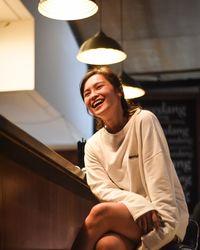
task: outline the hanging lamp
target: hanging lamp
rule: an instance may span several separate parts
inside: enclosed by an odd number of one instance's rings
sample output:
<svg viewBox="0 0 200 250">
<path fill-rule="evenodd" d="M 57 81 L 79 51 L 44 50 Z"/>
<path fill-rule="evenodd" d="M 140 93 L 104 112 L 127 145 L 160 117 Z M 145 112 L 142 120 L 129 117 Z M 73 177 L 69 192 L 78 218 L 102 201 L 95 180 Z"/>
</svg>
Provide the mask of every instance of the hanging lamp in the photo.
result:
<svg viewBox="0 0 200 250">
<path fill-rule="evenodd" d="M 100 19 L 100 31 L 95 34 L 95 35 L 84 42 L 81 46 L 79 51 L 77 55 L 77 59 L 81 62 L 92 65 L 106 65 L 118 63 L 126 59 L 127 56 L 118 42 L 108 36 L 103 32 L 101 28 L 102 10 L 102 3 L 100 7 L 99 5 L 100 13 L 99 15 Z"/>
<path fill-rule="evenodd" d="M 97 4 L 92 0 L 40 0 L 39 4 L 38 5 L 38 9 L 39 13 L 49 18 L 60 20 L 76 20 L 85 18 L 89 17 L 93 15 L 97 12 L 98 8 Z"/>
<path fill-rule="evenodd" d="M 95 37 L 90 38 L 84 42 L 80 48 L 79 52 L 77 56 L 77 59 L 81 62 L 93 65 L 107 65 L 111 64 L 118 63 L 126 59 L 126 55 L 123 51 L 120 45 L 113 39 L 107 36 L 103 31 L 100 31 L 93 36 Z"/>
<path fill-rule="evenodd" d="M 119 77 L 122 83 L 123 91 L 124 91 L 125 99 L 133 99 L 141 97 L 145 95 L 145 91 L 142 88 L 139 82 L 136 81 L 129 76 L 126 72 L 122 71 Z"/>
<path fill-rule="evenodd" d="M 119 77 L 121 81 L 124 93 L 125 99 L 133 99 L 141 97 L 144 95 L 145 95 L 145 91 L 141 88 L 140 84 L 133 79 L 124 71 L 123 66 L 124 68 L 124 64 L 122 61 L 121 66 L 121 72 L 119 76 Z M 123 34 L 123 6 L 122 1 L 124 0 L 120 0 L 120 14 L 121 32 L 121 43 L 123 46 L 123 39 L 124 41 Z"/>
</svg>

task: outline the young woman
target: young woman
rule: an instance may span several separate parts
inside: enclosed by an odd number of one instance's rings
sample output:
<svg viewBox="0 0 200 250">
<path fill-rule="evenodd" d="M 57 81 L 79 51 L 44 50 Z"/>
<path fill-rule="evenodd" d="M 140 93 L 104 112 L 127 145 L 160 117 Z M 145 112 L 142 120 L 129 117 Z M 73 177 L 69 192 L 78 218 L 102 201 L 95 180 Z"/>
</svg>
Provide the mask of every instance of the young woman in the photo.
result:
<svg viewBox="0 0 200 250">
<path fill-rule="evenodd" d="M 105 249 L 122 250 L 143 249 L 158 250 L 169 243 L 183 240 L 188 222 L 188 211 L 183 191 L 175 171 L 170 155 L 165 136 L 158 120 L 152 112 L 143 110 L 135 106 L 129 107 L 124 97 L 122 86 L 119 79 L 112 71 L 104 67 L 93 69 L 87 73 L 82 82 L 81 87 L 81 95 L 89 112 L 96 118 L 101 128 L 87 141 L 85 148 L 85 164 L 87 181 L 92 191 L 101 203 L 94 206 L 87 217 L 74 245 L 72 249 L 83 250 L 100 250 Z"/>
</svg>

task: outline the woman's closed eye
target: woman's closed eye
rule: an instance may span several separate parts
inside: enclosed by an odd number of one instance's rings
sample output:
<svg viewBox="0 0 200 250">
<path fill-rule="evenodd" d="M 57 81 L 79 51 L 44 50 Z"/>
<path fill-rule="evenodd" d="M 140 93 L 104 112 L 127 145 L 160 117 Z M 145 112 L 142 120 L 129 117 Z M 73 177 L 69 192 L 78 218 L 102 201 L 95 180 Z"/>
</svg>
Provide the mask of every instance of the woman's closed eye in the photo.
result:
<svg viewBox="0 0 200 250">
<path fill-rule="evenodd" d="M 100 90 L 103 86 L 103 84 L 98 84 L 96 87 L 97 90 Z"/>
<path fill-rule="evenodd" d="M 85 91 L 84 94 L 84 98 L 88 97 L 90 95 L 90 91 Z"/>
<path fill-rule="evenodd" d="M 91 94 L 93 92 L 95 92 L 101 90 L 104 86 L 105 85 L 101 82 L 98 83 L 97 83 L 91 88 L 85 89 L 84 94 L 84 98 L 88 98 Z"/>
</svg>

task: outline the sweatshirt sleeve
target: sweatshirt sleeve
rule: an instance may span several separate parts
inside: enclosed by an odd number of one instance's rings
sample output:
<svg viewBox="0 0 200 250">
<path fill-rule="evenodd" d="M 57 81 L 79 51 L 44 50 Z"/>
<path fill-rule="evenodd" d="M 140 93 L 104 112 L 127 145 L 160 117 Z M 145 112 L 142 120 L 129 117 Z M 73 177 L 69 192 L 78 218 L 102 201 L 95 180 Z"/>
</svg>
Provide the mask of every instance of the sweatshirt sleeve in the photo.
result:
<svg viewBox="0 0 200 250">
<path fill-rule="evenodd" d="M 176 223 L 179 219 L 179 215 L 177 206 L 176 202 L 174 182 L 179 182 L 171 159 L 167 142 L 164 133 L 158 120 L 155 115 L 150 112 L 146 111 L 139 124 L 137 132 L 138 138 L 138 146 L 142 152 L 142 156 L 140 160 L 141 169 L 143 177 L 145 181 L 146 191 L 149 197 L 152 204 L 159 213 L 162 218 L 164 222 L 164 226 L 157 231 L 152 231 L 148 234 L 143 237 L 142 238 L 143 249 L 159 249 L 173 239 L 175 235 L 176 230 Z"/>
</svg>

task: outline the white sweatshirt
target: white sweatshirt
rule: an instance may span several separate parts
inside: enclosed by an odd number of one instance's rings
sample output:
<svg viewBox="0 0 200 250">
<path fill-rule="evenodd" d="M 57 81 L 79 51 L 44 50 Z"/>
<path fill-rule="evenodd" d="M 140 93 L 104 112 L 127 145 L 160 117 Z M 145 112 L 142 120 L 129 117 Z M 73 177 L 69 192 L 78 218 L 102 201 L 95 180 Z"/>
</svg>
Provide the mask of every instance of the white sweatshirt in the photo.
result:
<svg viewBox="0 0 200 250">
<path fill-rule="evenodd" d="M 173 239 L 176 234 L 181 239 L 183 240 L 188 222 L 188 211 L 184 195 L 173 164 L 170 155 L 165 136 L 158 120 L 154 114 L 149 111 L 138 109 L 130 119 L 123 129 L 114 134 L 108 133 L 106 129 L 102 128 L 91 137 L 87 142 L 85 148 L 85 162 L 87 181 L 93 193 L 97 196 L 100 201 L 108 201 L 121 202 L 127 206 L 134 220 L 143 214 L 151 210 L 157 210 L 165 223 L 165 226 L 160 228 L 158 231 L 154 230 L 142 237 L 142 243 L 139 249 L 142 250 L 146 249 L 155 250 L 159 249 Z"/>
</svg>

